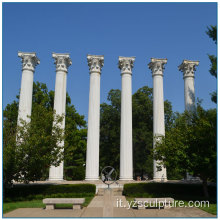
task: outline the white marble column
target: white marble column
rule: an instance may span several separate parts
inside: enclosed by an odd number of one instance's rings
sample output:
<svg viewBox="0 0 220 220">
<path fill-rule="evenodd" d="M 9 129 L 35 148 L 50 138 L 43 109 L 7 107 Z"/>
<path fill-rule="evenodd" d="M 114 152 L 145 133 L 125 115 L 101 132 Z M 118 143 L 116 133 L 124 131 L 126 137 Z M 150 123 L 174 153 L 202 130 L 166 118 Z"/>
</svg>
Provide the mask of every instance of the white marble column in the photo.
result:
<svg viewBox="0 0 220 220">
<path fill-rule="evenodd" d="M 197 61 L 183 60 L 182 64 L 178 67 L 181 72 L 183 72 L 184 86 L 184 96 L 185 106 L 185 110 L 188 111 L 192 112 L 195 111 L 195 90 L 194 81 L 196 66 L 200 65 L 199 64 L 199 61 Z M 186 180 L 189 180 L 194 178 L 196 177 L 191 176 L 187 171 L 186 174 Z"/>
<path fill-rule="evenodd" d="M 197 66 L 199 65 L 199 61 L 197 61 L 183 60 L 182 64 L 178 67 L 180 71 L 184 72 L 183 73 L 184 85 L 184 90 L 185 106 L 185 110 L 190 111 L 194 111 L 195 107 L 195 92 L 194 79 L 196 67 Z"/>
<path fill-rule="evenodd" d="M 165 135 L 165 130 L 164 109 L 164 104 L 163 83 L 163 76 L 164 66 L 167 62 L 167 59 L 161 59 L 151 58 L 151 62 L 148 65 L 152 72 L 153 82 L 153 140 L 154 148 L 156 142 L 161 140 L 161 138 L 160 137 Z M 158 161 L 154 160 L 153 165 L 153 180 L 156 181 L 165 181 L 167 180 L 167 176 L 166 169 L 165 167 L 159 165 L 160 161 Z"/>
<path fill-rule="evenodd" d="M 57 115 L 64 116 L 63 121 L 60 125 L 62 129 L 65 129 L 65 122 L 66 102 L 66 90 L 67 78 L 68 68 L 72 63 L 69 54 L 63 53 L 53 53 L 52 56 L 55 60 L 56 70 L 56 79 L 55 88 L 54 105 L 54 109 Z M 62 161 L 59 166 L 55 167 L 56 166 L 51 166 L 49 172 L 49 181 L 52 181 L 63 180 L 63 169 L 64 165 L 63 161 Z M 58 144 L 60 145 L 57 147 L 63 147 L 64 145 L 64 141 Z"/>
<path fill-rule="evenodd" d="M 18 126 L 21 126 L 21 120 L 23 120 L 27 122 L 30 122 L 30 118 L 27 116 L 31 116 L 32 106 L 32 102 L 33 84 L 33 80 L 35 68 L 40 62 L 36 55 L 37 54 L 33 52 L 27 53 L 29 52 L 18 52 L 18 57 L 21 57 L 22 61 L 22 76 L 20 94 L 19 102 L 18 119 Z"/>
<path fill-rule="evenodd" d="M 120 141 L 120 180 L 133 180 L 133 152 L 132 131 L 132 69 L 134 64 L 135 58 L 136 57 L 119 57 L 119 61 L 118 66 L 121 71 L 122 80 L 121 101 L 121 120 Z"/>
<path fill-rule="evenodd" d="M 99 178 L 99 141 L 100 119 L 100 77 L 102 68 L 104 64 L 104 56 L 100 55 L 88 55 L 87 57 L 89 69 L 90 71 L 90 84 L 89 101 L 88 124 L 87 143 L 86 166 L 86 175 L 85 179 L 88 180 L 98 180 Z"/>
</svg>

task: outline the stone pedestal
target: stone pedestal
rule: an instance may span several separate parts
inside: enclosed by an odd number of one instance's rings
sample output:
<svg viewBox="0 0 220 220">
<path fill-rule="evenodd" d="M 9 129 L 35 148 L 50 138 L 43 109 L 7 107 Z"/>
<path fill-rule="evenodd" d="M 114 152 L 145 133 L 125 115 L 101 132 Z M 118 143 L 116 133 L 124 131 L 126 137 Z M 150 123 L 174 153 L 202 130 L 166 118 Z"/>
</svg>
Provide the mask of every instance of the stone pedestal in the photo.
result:
<svg viewBox="0 0 220 220">
<path fill-rule="evenodd" d="M 69 54 L 65 54 L 53 53 L 52 56 L 55 60 L 56 70 L 56 77 L 55 90 L 54 105 L 54 109 L 57 115 L 64 116 L 63 121 L 60 125 L 60 126 L 63 130 L 65 127 L 65 121 L 66 101 L 66 88 L 67 78 L 68 68 L 72 63 Z M 56 166 L 51 166 L 49 172 L 49 181 L 52 181 L 63 180 L 63 162 L 61 162 L 59 166 L 55 167 Z M 63 150 L 62 148 L 64 147 L 64 142 L 60 142 L 58 146 L 59 147 Z"/>
<path fill-rule="evenodd" d="M 47 204 L 46 207 L 45 211 L 46 210 L 54 210 L 55 209 L 55 205 L 53 204 Z"/>
<path fill-rule="evenodd" d="M 196 67 L 197 66 L 199 65 L 199 61 L 197 61 L 183 60 L 182 64 L 178 67 L 180 71 L 184 72 L 183 73 L 184 85 L 184 90 L 185 106 L 185 110 L 190 111 L 194 111 L 195 109 L 195 92 L 194 79 Z"/>
<path fill-rule="evenodd" d="M 81 205 L 73 205 L 73 207 L 71 208 L 76 209 L 81 209 Z"/>
<path fill-rule="evenodd" d="M 100 80 L 101 70 L 104 64 L 104 56 L 100 55 L 88 55 L 87 57 L 89 69 L 90 69 L 90 84 L 89 101 L 88 124 L 87 142 L 86 165 L 86 175 L 85 179 L 88 180 L 98 180 L 99 178 L 99 140 L 100 118 Z"/>
<path fill-rule="evenodd" d="M 122 81 L 121 102 L 121 121 L 120 142 L 120 180 L 133 180 L 133 153 L 132 132 L 132 69 L 134 64 L 135 58 L 136 57 L 119 57 L 119 63 L 118 65 L 121 71 Z"/>
<path fill-rule="evenodd" d="M 27 122 L 30 122 L 30 118 L 27 116 L 31 116 L 32 106 L 32 102 L 33 84 L 33 80 L 35 68 L 40 62 L 36 55 L 36 53 L 32 52 L 31 53 L 25 52 L 18 52 L 18 57 L 21 57 L 22 61 L 22 76 L 20 94 L 19 102 L 18 119 L 18 126 L 21 126 L 21 120 L 23 120 Z"/>
<path fill-rule="evenodd" d="M 158 59 L 152 58 L 150 63 L 148 65 L 152 72 L 153 82 L 153 138 L 154 148 L 156 142 L 161 140 L 161 136 L 165 136 L 165 131 L 164 110 L 164 105 L 163 84 L 163 76 L 164 66 L 167 62 L 167 59 Z M 159 165 L 160 161 L 155 161 L 154 159 L 153 166 L 153 180 L 156 181 L 166 181 L 167 179 L 166 168 L 162 166 Z M 160 166 L 159 170 L 158 166 Z"/>
</svg>

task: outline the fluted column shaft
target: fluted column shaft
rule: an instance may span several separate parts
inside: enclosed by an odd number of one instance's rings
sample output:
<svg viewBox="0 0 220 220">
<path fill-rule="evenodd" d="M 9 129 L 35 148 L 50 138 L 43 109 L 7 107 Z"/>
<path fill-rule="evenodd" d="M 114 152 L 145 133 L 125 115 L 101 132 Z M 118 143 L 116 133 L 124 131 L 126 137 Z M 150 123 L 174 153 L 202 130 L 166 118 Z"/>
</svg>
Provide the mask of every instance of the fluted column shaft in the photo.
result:
<svg viewBox="0 0 220 220">
<path fill-rule="evenodd" d="M 153 83 L 153 144 L 155 149 L 156 142 L 161 140 L 161 136 L 165 136 L 165 131 L 164 110 L 164 104 L 163 83 L 163 78 L 164 64 L 168 63 L 167 62 L 167 59 L 158 59 L 152 58 L 150 64 L 149 62 L 149 67 L 152 71 Z M 153 160 L 153 177 L 154 181 L 166 181 L 167 179 L 166 168 L 163 166 L 161 166 L 160 161 Z"/>
<path fill-rule="evenodd" d="M 132 70 L 135 59 L 134 57 L 119 57 L 119 67 L 121 71 L 122 80 L 121 101 L 121 120 L 120 141 L 120 180 L 133 180 L 133 152 L 132 131 Z"/>
<path fill-rule="evenodd" d="M 194 81 L 196 66 L 198 66 L 199 62 L 198 61 L 194 61 L 184 60 L 180 66 L 179 65 L 179 70 L 183 72 L 184 86 L 184 94 L 185 106 L 185 110 L 190 111 L 194 111 L 195 109 L 195 90 Z"/>
<path fill-rule="evenodd" d="M 88 123 L 87 143 L 86 164 L 86 175 L 85 179 L 88 180 L 98 180 L 99 178 L 99 142 L 100 120 L 100 80 L 101 70 L 103 66 L 104 62 L 104 56 L 92 55 L 88 55 L 87 57 L 89 69 L 90 69 L 90 85 L 89 100 Z"/>
<path fill-rule="evenodd" d="M 54 105 L 54 109 L 56 114 L 62 116 L 63 116 L 63 120 L 61 124 L 59 125 L 63 130 L 65 127 L 65 122 L 66 102 L 66 90 L 67 78 L 68 68 L 72 63 L 69 54 L 61 54 L 53 53 L 52 56 L 55 60 L 56 68 L 56 77 L 55 88 Z M 52 181 L 63 180 L 63 171 L 64 165 L 63 160 L 57 167 L 53 166 L 50 167 L 49 174 L 49 181 Z M 63 148 L 64 146 L 64 141 L 60 142 L 57 147 Z"/>
<path fill-rule="evenodd" d="M 194 82 L 196 66 L 200 65 L 199 64 L 199 61 L 197 61 L 183 60 L 182 64 L 178 67 L 181 72 L 183 72 L 184 86 L 184 93 L 185 109 L 186 111 L 193 112 L 195 111 L 195 87 Z M 190 179 L 192 177 L 187 171 L 186 174 L 186 179 Z"/>
<path fill-rule="evenodd" d="M 21 57 L 22 61 L 22 76 L 20 94 L 19 101 L 18 120 L 18 124 L 20 127 L 21 123 L 21 119 L 27 122 L 30 122 L 30 118 L 27 116 L 31 116 L 32 106 L 32 101 L 33 85 L 33 81 L 35 68 L 40 62 L 35 53 L 18 52 L 18 56 Z"/>
</svg>

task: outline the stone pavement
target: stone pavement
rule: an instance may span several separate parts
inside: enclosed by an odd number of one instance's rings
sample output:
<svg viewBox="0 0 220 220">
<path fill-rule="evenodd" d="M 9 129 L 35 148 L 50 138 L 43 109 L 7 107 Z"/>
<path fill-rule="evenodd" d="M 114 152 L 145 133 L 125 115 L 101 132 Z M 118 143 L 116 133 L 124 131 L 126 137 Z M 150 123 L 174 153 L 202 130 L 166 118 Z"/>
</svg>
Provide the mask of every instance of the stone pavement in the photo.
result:
<svg viewBox="0 0 220 220">
<path fill-rule="evenodd" d="M 149 209 L 141 210 L 121 208 L 114 208 L 113 211 L 113 217 L 217 217 L 214 215 L 212 215 L 197 208 L 175 208 L 156 210 L 158 209 Z M 103 208 L 98 207 L 92 208 L 87 207 L 89 208 L 84 208 L 80 210 L 65 209 L 47 210 L 47 211 L 41 208 L 23 208 L 17 209 L 13 211 L 3 215 L 5 217 L 103 217 Z"/>
<path fill-rule="evenodd" d="M 106 216 L 111 217 L 217 217 L 204 211 L 197 208 L 181 208 L 159 209 L 161 210 L 155 209 L 144 209 L 146 210 L 129 209 L 126 200 L 125 196 L 117 196 L 111 195 L 111 205 L 108 200 L 109 196 L 105 195 L 103 196 L 95 196 L 89 205 L 80 210 L 64 209 L 46 210 L 42 208 L 21 208 L 5 214 L 2 216 L 7 217 L 101 217 Z M 117 203 L 121 198 L 122 204 L 126 206 L 122 208 L 117 207 Z"/>
</svg>

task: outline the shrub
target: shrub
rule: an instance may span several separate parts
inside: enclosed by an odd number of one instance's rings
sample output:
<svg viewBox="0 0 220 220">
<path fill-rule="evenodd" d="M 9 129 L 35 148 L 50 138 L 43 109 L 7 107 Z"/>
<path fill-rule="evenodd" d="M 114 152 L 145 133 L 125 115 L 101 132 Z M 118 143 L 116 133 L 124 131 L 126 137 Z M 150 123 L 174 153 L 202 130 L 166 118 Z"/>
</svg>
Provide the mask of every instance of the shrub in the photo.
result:
<svg viewBox="0 0 220 220">
<path fill-rule="evenodd" d="M 85 178 L 85 167 L 81 166 L 76 166 L 78 167 L 72 166 L 68 166 L 70 167 L 65 167 L 64 169 L 65 175 L 65 179 L 68 180 L 84 180 Z"/>
<path fill-rule="evenodd" d="M 51 197 L 61 198 L 82 197 L 91 196 L 95 196 L 96 186 L 92 184 L 69 184 L 53 185 L 49 184 L 39 185 L 25 185 L 21 184 L 23 185 L 14 185 L 14 187 L 13 188 L 5 189 L 5 195 L 4 202 L 17 201 L 21 201 L 37 199 L 42 199 L 47 197 L 53 198 Z"/>
<path fill-rule="evenodd" d="M 172 197 L 175 199 L 181 199 L 185 200 L 190 199 L 204 199 L 203 194 L 203 188 L 202 184 L 194 184 L 174 183 L 133 183 L 129 184 L 125 184 L 124 187 L 123 193 L 125 196 L 134 197 L 165 197 Z M 212 185 L 208 186 L 208 187 L 211 199 L 211 200 L 215 200 L 216 198 L 216 186 L 210 186 Z"/>
</svg>

